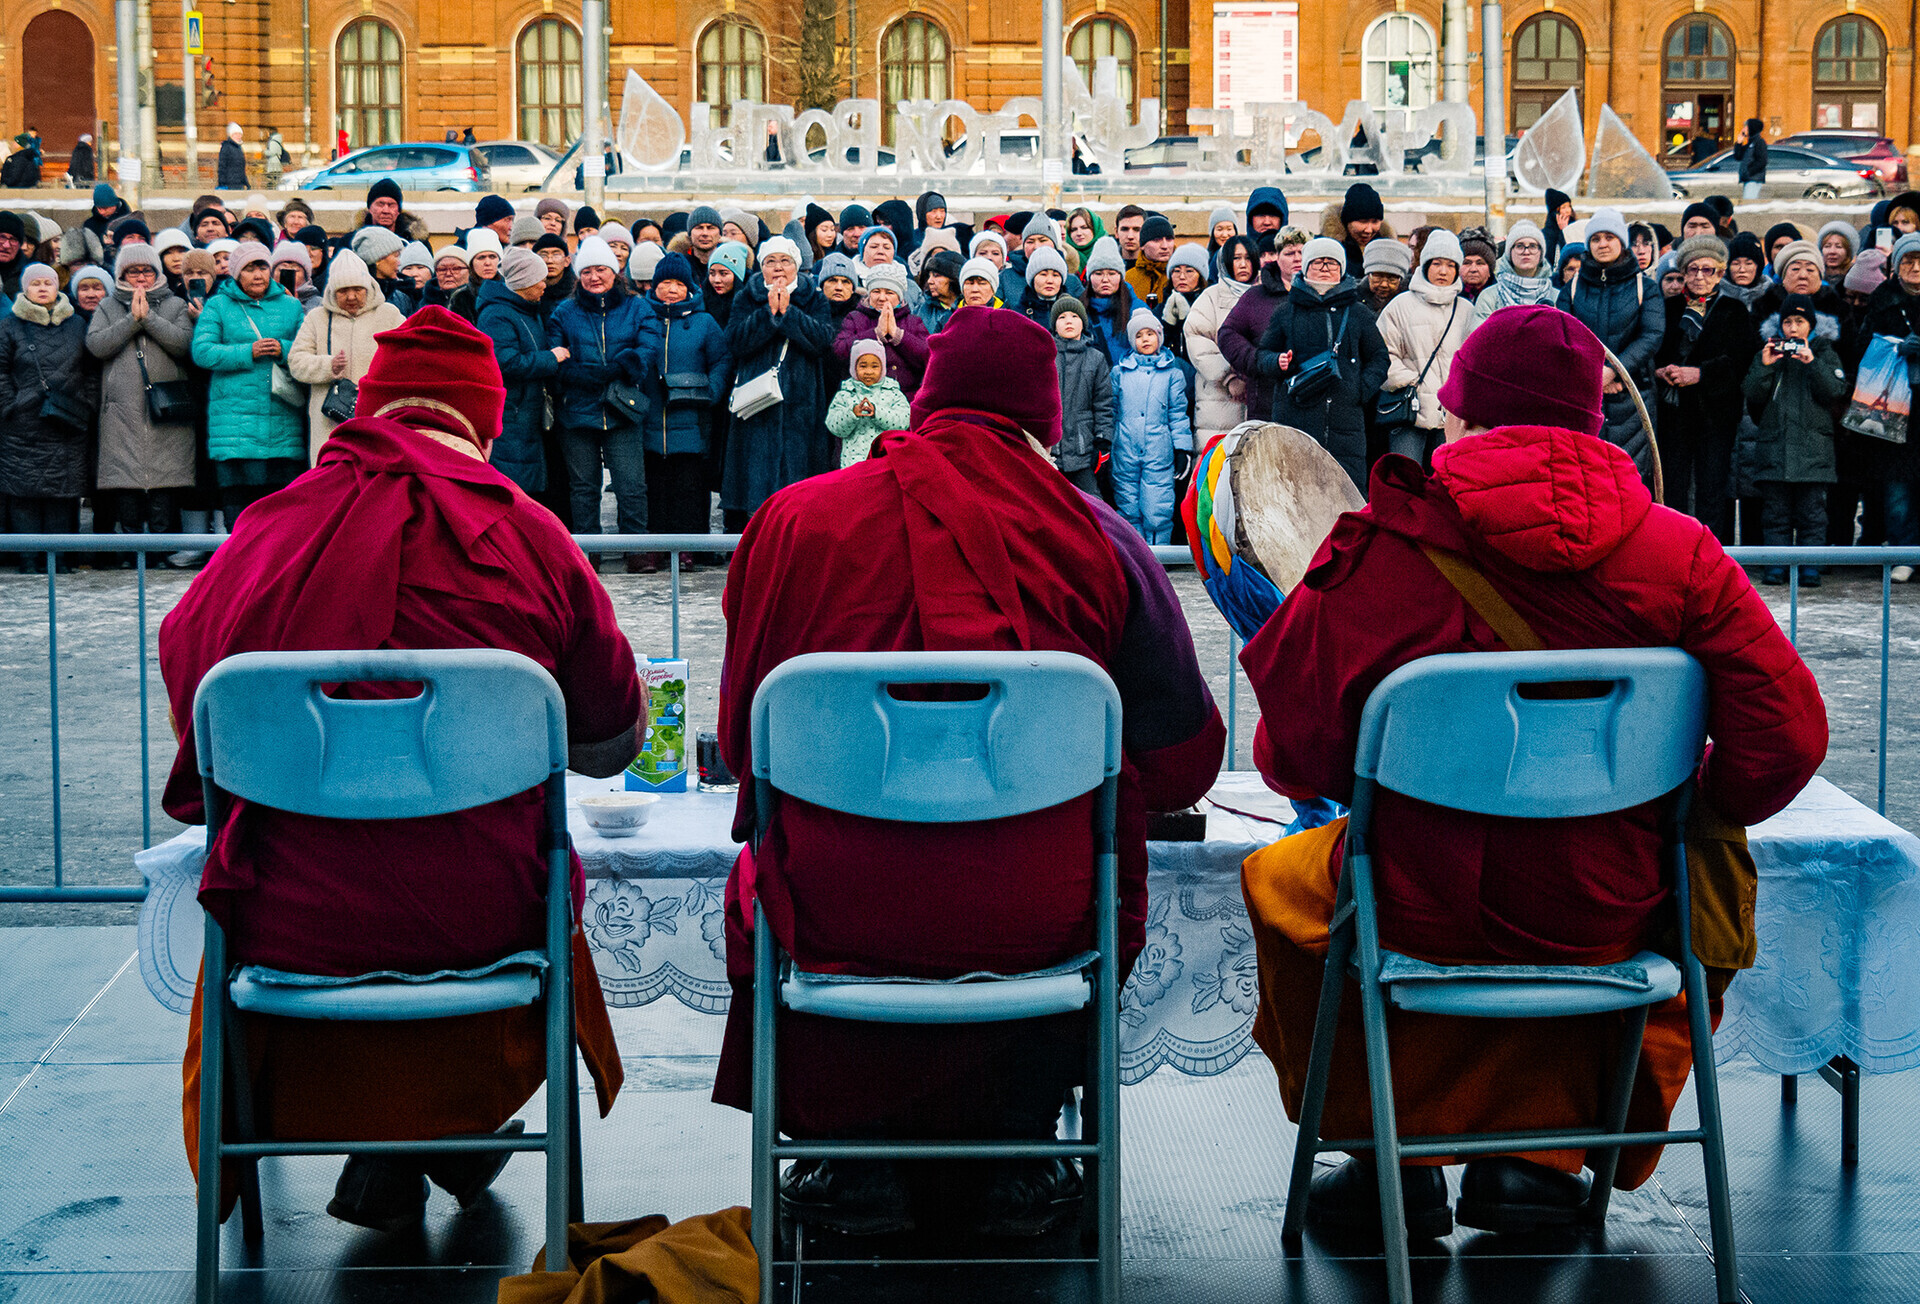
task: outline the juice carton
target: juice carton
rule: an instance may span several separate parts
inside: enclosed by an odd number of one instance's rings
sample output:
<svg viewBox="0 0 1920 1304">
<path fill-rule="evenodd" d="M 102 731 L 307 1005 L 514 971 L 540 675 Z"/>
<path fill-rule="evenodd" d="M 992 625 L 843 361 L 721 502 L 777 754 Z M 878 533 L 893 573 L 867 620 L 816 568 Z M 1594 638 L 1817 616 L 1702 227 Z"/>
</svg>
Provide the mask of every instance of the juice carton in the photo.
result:
<svg viewBox="0 0 1920 1304">
<path fill-rule="evenodd" d="M 639 754 L 625 771 L 625 789 L 634 791 L 657 792 L 683 792 L 688 789 L 685 721 L 688 660 L 649 658 L 641 670 L 648 695 L 647 726 Z"/>
</svg>

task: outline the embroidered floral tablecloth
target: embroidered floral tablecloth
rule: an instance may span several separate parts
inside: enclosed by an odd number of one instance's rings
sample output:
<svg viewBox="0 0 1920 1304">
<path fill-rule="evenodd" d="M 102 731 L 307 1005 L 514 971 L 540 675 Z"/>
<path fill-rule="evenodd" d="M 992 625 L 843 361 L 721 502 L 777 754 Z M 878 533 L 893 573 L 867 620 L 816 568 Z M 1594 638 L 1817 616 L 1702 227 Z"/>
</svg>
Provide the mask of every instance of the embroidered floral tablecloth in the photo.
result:
<svg viewBox="0 0 1920 1304">
<path fill-rule="evenodd" d="M 1920 840 L 1816 778 L 1787 810 L 1749 833 L 1762 877 L 1757 916 L 1761 961 L 1732 984 L 1716 1042 L 1717 1059 L 1746 1052 L 1772 1072 L 1809 1072 L 1837 1054 L 1850 1055 L 1868 1072 L 1893 1072 L 1920 1064 Z M 1229 772 L 1208 795 L 1206 841 L 1150 844 L 1148 933 L 1122 999 L 1122 1081 L 1136 1083 L 1164 1065 L 1195 1076 L 1220 1073 L 1248 1054 L 1258 993 L 1256 956 L 1239 887 L 1240 863 L 1249 852 L 1277 837 L 1292 811 L 1250 772 Z M 725 882 L 738 849 L 730 837 L 734 794 L 699 792 L 664 796 L 644 829 L 629 839 L 602 839 L 572 810 L 573 835 L 589 879 L 583 922 L 609 1005 L 639 1007 L 671 994 L 692 1009 L 721 1015 L 732 997 L 724 972 L 722 925 Z M 158 1000 L 183 1014 L 189 1008 L 200 951 L 202 920 L 194 895 L 205 835 L 196 828 L 135 858 L 151 886 L 140 924 L 141 970 Z M 570 796 L 619 786 L 618 781 L 569 778 Z"/>
</svg>

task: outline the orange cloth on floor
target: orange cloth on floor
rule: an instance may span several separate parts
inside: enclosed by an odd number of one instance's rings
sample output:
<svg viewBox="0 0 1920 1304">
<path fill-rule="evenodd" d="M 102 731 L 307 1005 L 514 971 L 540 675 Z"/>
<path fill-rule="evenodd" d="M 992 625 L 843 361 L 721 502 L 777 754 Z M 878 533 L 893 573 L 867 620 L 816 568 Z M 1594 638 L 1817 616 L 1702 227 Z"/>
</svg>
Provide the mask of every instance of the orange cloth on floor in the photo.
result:
<svg viewBox="0 0 1920 1304">
<path fill-rule="evenodd" d="M 545 1079 L 545 1009 L 539 1003 L 525 1008 L 443 1019 L 385 1023 L 293 1019 L 243 1014 L 259 1135 L 272 1139 L 417 1140 L 494 1131 L 519 1111 Z M 576 928 L 573 937 L 573 981 L 576 1039 L 595 1083 L 601 1117 L 608 1113 L 623 1081 L 623 1070 L 594 965 L 583 934 Z M 196 983 L 183 1068 L 183 1127 L 188 1160 L 197 1178 L 200 1101 L 202 990 Z M 237 1199 L 237 1165 L 229 1163 L 223 1176 L 223 1212 Z"/>
<path fill-rule="evenodd" d="M 655 1301 L 659 1304 L 757 1304 L 759 1297 L 758 1261 L 750 1237 L 750 1210 L 739 1206 L 670 1224 L 661 1214 L 615 1224 L 575 1224 L 569 1227 L 568 1248 L 571 1272 L 546 1274 L 544 1249 L 536 1259 L 532 1274 L 503 1279 L 499 1285 L 498 1304 L 635 1304 L 639 1301 Z"/>
<path fill-rule="evenodd" d="M 1410 1012 L 1387 1006 L 1387 1027 L 1399 1135 L 1412 1136 L 1596 1126 L 1625 1018 L 1619 1013 L 1563 1019 L 1470 1019 Z M 1346 820 L 1281 839 L 1244 860 L 1242 885 L 1257 948 L 1261 994 L 1253 1035 L 1274 1065 L 1287 1115 L 1298 1120 L 1336 899 Z M 1630 1132 L 1664 1129 L 1691 1068 L 1691 1048 L 1683 995 L 1651 1009 L 1627 1121 Z M 1320 1134 L 1329 1139 L 1371 1136 L 1372 1116 L 1358 991 L 1349 983 L 1338 1026 Z M 1614 1185 L 1630 1191 L 1652 1176 L 1660 1147 L 1623 1149 Z M 1527 1153 L 1532 1160 L 1573 1173 L 1587 1161 L 1585 1151 Z"/>
</svg>

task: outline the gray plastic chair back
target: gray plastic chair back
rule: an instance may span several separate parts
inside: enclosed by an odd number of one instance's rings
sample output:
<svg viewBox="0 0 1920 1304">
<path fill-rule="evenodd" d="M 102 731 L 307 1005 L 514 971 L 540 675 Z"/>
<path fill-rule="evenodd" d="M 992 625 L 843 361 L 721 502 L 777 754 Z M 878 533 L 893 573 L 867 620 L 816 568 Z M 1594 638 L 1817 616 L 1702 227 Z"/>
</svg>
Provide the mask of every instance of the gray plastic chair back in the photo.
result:
<svg viewBox="0 0 1920 1304">
<path fill-rule="evenodd" d="M 764 679 L 754 698 L 751 729 L 753 774 L 784 794 L 840 812 L 901 822 L 960 822 L 1003 818 L 1053 807 L 1097 788 L 1121 765 L 1121 702 L 1110 677 L 1094 662 L 1067 652 L 815 653 L 786 660 Z M 984 686 L 985 695 L 975 700 L 899 700 L 888 691 L 891 685 L 964 684 Z"/>
<path fill-rule="evenodd" d="M 268 807 L 305 815 L 358 820 L 412 818 L 469 809 L 527 791 L 567 768 L 566 705 L 557 684 L 541 665 L 518 653 L 492 649 L 250 652 L 224 659 L 206 675 L 195 694 L 193 722 L 200 774 L 228 793 Z M 353 700 L 327 697 L 322 686 L 350 682 L 419 682 L 420 695 L 403 699 Z"/>
<path fill-rule="evenodd" d="M 1697 661 L 1677 648 L 1443 654 L 1423 658 L 1396 669 L 1370 695 L 1362 719 L 1354 773 L 1402 795 L 1445 807 L 1489 815 L 1544 819 L 1571 818 L 1622 810 L 1662 797 L 1683 784 L 1698 765 L 1705 739 L 1706 679 Z M 1600 696 L 1565 699 L 1524 695 L 1522 686 L 1592 681 L 1606 685 Z"/>
</svg>

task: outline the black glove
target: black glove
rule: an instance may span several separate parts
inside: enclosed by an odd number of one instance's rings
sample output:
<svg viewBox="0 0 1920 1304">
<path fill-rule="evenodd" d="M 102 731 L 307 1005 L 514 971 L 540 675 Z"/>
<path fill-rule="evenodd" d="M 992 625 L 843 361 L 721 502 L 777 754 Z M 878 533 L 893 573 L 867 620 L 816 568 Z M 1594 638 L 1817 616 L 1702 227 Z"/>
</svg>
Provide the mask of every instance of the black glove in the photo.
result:
<svg viewBox="0 0 1920 1304">
<path fill-rule="evenodd" d="M 1194 454 L 1190 451 L 1176 449 L 1173 454 L 1173 468 L 1176 481 L 1182 484 L 1188 481 L 1192 472 L 1194 463 Z"/>
<path fill-rule="evenodd" d="M 1920 359 L 1920 334 L 1909 334 L 1896 346 L 1898 354 L 1909 361 Z"/>
</svg>

